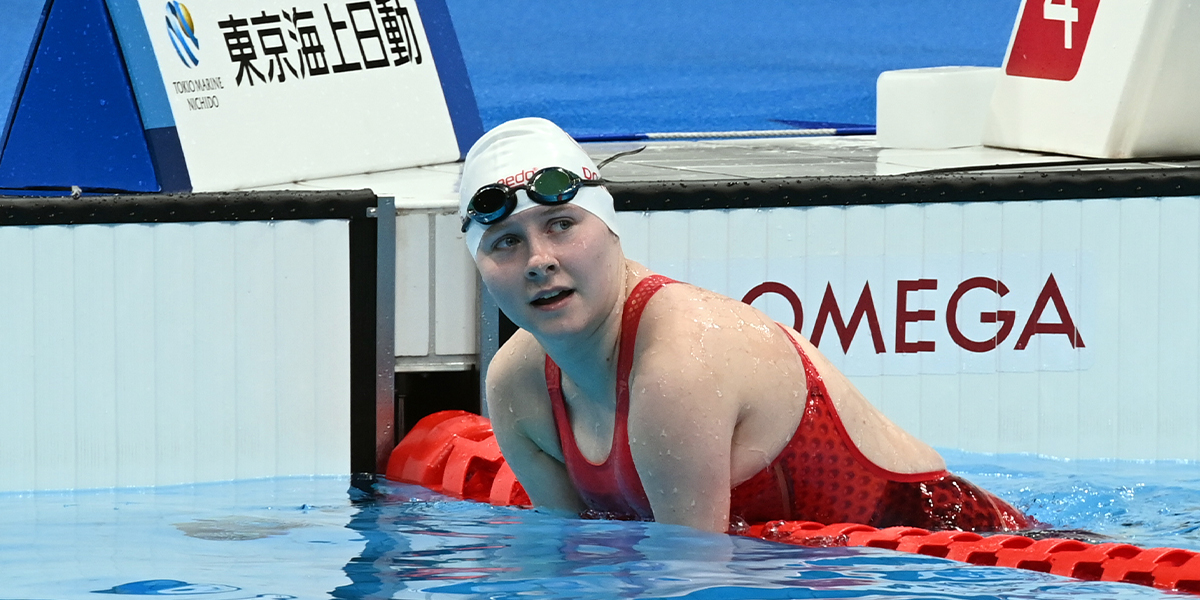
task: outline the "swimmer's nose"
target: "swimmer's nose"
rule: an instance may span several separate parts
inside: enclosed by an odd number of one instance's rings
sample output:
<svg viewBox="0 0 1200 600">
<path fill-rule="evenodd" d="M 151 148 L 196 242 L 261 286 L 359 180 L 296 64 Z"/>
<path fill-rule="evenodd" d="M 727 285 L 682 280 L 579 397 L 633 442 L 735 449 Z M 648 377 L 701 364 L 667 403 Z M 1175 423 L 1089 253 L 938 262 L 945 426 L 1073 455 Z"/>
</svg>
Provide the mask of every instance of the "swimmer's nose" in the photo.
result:
<svg viewBox="0 0 1200 600">
<path fill-rule="evenodd" d="M 527 266 L 527 278 L 534 280 L 538 280 L 544 278 L 557 270 L 558 263 L 556 257 L 549 250 L 548 245 L 533 238 L 530 242 L 531 252 Z"/>
<path fill-rule="evenodd" d="M 557 270 L 557 262 L 548 257 L 533 257 L 530 262 L 527 269 L 527 277 L 534 280 L 544 278 Z"/>
</svg>

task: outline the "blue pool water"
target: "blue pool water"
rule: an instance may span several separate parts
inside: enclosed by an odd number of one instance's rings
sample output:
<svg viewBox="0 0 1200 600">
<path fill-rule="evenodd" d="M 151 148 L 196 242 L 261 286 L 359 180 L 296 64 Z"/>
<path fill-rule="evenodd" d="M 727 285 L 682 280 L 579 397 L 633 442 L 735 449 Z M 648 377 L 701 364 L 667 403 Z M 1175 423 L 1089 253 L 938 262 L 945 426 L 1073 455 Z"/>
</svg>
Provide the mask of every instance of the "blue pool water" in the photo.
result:
<svg viewBox="0 0 1200 600">
<path fill-rule="evenodd" d="M 785 128 L 778 120 L 874 124 L 876 78 L 884 70 L 953 65 L 1000 66 L 1020 4 L 1020 0 L 907 0 L 898 3 L 873 0 L 683 0 L 579 2 L 527 0 L 518 4 L 485 0 L 447 0 L 485 128 L 515 117 L 539 116 L 551 119 L 575 136 L 672 131 L 719 131 Z"/>
<path fill-rule="evenodd" d="M 941 449 L 952 470 L 998 494 L 1042 521 L 1060 529 L 1091 531 L 1095 536 L 1084 541 L 1130 543 L 1144 547 L 1177 547 L 1200 552 L 1200 463 L 1180 461 L 1065 461 L 1025 455 L 986 455 Z"/>
<path fill-rule="evenodd" d="M 996 598 L 1150 598 L 1165 594 L 1134 585 L 1076 581 L 1036 572 L 982 567 L 876 549 L 798 547 L 650 523 L 623 523 L 556 518 L 533 511 L 451 500 L 415 486 L 385 483 L 378 498 L 355 501 L 347 494 L 348 480 L 340 478 L 290 478 L 161 488 L 0 495 L 0 599 L 107 599 L 115 596 L 184 596 L 215 600 L 306 598 L 490 599 L 525 598 L 940 598 L 958 600 Z M 992 456 L 947 452 L 952 467 L 1048 522 L 1146 546 L 1165 545 L 1200 549 L 1194 523 L 1200 522 L 1200 466 L 1194 464 L 1061 461 L 1021 456 Z"/>
</svg>

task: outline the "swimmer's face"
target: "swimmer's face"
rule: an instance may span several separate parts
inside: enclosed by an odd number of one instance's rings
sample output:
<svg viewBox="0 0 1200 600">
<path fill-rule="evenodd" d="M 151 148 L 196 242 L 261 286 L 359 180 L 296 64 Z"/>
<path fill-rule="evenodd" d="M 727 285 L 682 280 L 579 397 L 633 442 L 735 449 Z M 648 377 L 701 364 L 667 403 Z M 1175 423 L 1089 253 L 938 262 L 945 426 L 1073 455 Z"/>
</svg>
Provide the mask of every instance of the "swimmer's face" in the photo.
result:
<svg viewBox="0 0 1200 600">
<path fill-rule="evenodd" d="M 619 240 L 598 217 L 584 209 L 569 203 L 555 206 L 540 206 L 520 212 L 490 227 L 483 237 L 475 260 L 484 283 L 506 315 L 518 326 L 532 333 L 554 336 L 578 334 L 597 327 L 619 301 L 622 258 Z"/>
</svg>

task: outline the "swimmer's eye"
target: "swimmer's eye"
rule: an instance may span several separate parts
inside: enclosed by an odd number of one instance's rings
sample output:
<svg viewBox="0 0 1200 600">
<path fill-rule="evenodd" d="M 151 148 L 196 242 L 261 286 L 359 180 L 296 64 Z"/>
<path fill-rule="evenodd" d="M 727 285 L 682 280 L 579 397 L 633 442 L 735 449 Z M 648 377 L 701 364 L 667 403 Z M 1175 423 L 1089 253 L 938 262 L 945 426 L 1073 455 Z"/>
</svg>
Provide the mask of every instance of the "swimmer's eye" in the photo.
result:
<svg viewBox="0 0 1200 600">
<path fill-rule="evenodd" d="M 504 235 L 496 239 L 491 245 L 491 250 L 501 250 L 510 248 L 518 244 L 520 240 L 514 235 L 508 234 L 510 235 Z"/>
</svg>

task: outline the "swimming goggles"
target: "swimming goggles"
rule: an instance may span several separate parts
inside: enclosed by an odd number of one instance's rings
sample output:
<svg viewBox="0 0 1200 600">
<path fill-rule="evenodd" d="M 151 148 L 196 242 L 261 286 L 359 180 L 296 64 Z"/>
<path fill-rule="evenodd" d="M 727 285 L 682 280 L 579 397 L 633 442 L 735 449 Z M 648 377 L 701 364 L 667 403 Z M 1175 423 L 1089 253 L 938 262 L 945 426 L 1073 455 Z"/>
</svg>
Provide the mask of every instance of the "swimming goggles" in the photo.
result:
<svg viewBox="0 0 1200 600">
<path fill-rule="evenodd" d="M 466 214 L 462 219 L 462 232 L 466 232 L 471 220 L 486 226 L 501 221 L 513 213 L 517 205 L 516 191 L 525 190 L 530 199 L 539 204 L 546 205 L 558 205 L 568 202 L 574 198 L 582 187 L 604 185 L 603 180 L 595 180 L 585 179 L 566 169 L 559 167 L 546 167 L 535 172 L 525 184 L 510 186 L 500 183 L 488 184 L 478 189 L 473 195 L 467 206 Z"/>
</svg>

